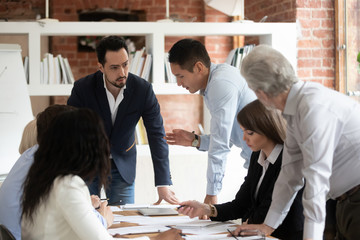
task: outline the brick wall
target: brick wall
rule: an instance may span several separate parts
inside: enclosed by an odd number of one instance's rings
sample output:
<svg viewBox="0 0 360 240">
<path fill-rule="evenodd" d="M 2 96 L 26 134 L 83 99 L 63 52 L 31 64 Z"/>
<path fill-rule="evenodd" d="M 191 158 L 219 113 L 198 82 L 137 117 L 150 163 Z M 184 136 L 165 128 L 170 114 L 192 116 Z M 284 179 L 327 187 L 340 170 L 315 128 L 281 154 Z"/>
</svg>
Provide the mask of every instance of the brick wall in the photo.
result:
<svg viewBox="0 0 360 240">
<path fill-rule="evenodd" d="M 166 0 L 130 0 L 126 1 L 110 0 L 105 1 L 67 0 L 52 0 L 50 3 L 50 18 L 55 18 L 61 21 L 78 21 L 78 13 L 82 10 L 94 10 L 99 8 L 126 9 L 133 11 L 144 11 L 147 15 L 145 21 L 154 21 L 165 18 L 166 9 L 165 4 Z M 203 106 L 202 97 L 197 95 L 161 95 L 157 96 L 161 107 L 161 111 L 164 118 L 165 128 L 168 131 L 174 128 L 182 128 L 198 131 L 197 123 L 203 123 Z M 57 36 L 50 39 L 49 51 L 55 55 L 60 54 L 68 58 L 75 78 L 78 79 L 97 70 L 97 62 L 95 52 L 78 52 L 77 47 L 78 37 L 65 37 Z M 198 22 L 208 21 L 209 22 L 225 22 L 231 19 L 224 14 L 206 6 L 203 0 L 180 0 L 178 1 L 170 1 L 170 17 L 188 21 L 192 20 Z M 0 0 L 0 14 L 11 20 L 16 19 L 34 19 L 37 14 L 45 15 L 45 0 L 19 1 L 12 1 Z M 208 37 L 200 36 L 198 37 L 192 37 L 204 43 L 209 51 L 210 56 L 213 62 L 219 63 L 224 61 L 232 47 L 232 37 Z M 180 39 L 176 37 L 166 37 L 165 51 L 168 51 L 174 43 Z M 65 104 L 68 97 L 51 97 L 51 104 Z"/>
<path fill-rule="evenodd" d="M 246 1 L 245 16 L 249 19 L 259 21 L 263 16 L 268 15 L 267 22 L 294 22 L 298 20 L 301 26 L 301 35 L 298 39 L 297 45 L 298 49 L 297 73 L 300 79 L 308 81 L 312 81 L 321 83 L 326 86 L 331 88 L 335 88 L 335 57 L 334 4 L 334 0 L 255 0 L 251 1 Z"/>
<path fill-rule="evenodd" d="M 87 10 L 99 8 L 128 9 L 134 11 L 144 10 L 146 14 L 146 21 L 154 21 L 165 18 L 166 7 L 165 6 L 165 0 L 142 0 L 97 2 L 95 5 L 89 5 L 87 1 L 67 1 L 65 5 L 64 0 L 53 0 L 53 17 L 63 21 L 78 21 L 77 14 L 80 10 L 88 9 Z M 159 101 L 166 131 L 176 128 L 181 128 L 198 131 L 198 123 L 203 123 L 203 106 L 202 97 L 198 95 L 157 95 Z M 96 59 L 95 53 L 91 52 L 77 52 L 77 46 L 76 37 L 53 37 L 52 51 L 56 54 L 60 53 L 68 58 L 76 79 L 91 73 L 97 70 Z M 190 19 L 197 19 L 194 21 L 227 21 L 230 19 L 223 14 L 214 10 L 207 8 L 204 15 L 204 2 L 201 0 L 185 0 L 181 1 L 170 1 L 169 13 L 171 17 L 187 21 Z M 226 58 L 227 54 L 231 49 L 232 45 L 231 38 L 227 37 L 223 38 L 209 37 L 195 37 L 200 41 L 204 42 L 209 52 L 210 56 L 214 62 L 223 62 Z M 176 37 L 166 37 L 165 51 L 168 51 L 174 43 L 180 39 Z M 54 103 L 60 103 L 65 102 L 66 98 L 55 97 Z"/>
<path fill-rule="evenodd" d="M 43 0 L 22 1 L 18 1 L 0 0 L 0 18 L 3 19 L 17 20 L 26 19 L 35 19 L 37 14 L 39 14 L 42 16 L 46 15 L 45 14 L 45 1 Z"/>
<path fill-rule="evenodd" d="M 298 40 L 298 61 L 297 72 L 299 77 L 304 80 L 319 82 L 334 89 L 335 80 L 334 4 L 334 0 L 254 0 L 245 2 L 245 17 L 258 22 L 263 16 L 268 15 L 267 22 L 294 22 L 298 20 L 301 25 L 301 36 Z M 154 21 L 165 17 L 165 0 L 94 1 L 90 1 L 55 0 L 51 1 L 50 17 L 57 18 L 63 21 L 78 21 L 78 11 L 85 9 L 92 9 L 108 7 L 116 9 L 142 10 L 146 12 L 146 21 Z M 97 70 L 95 53 L 87 52 L 77 52 L 77 37 L 52 37 L 51 52 L 60 53 L 69 59 L 76 79 Z M 187 20 L 195 17 L 197 21 L 219 22 L 230 21 L 229 17 L 209 7 L 205 6 L 203 0 L 184 0 L 180 1 L 170 1 L 170 16 Z M 34 19 L 37 14 L 44 16 L 44 1 L 37 0 L 27 1 L 12 1 L 0 0 L 0 12 L 2 17 L 12 19 Z M 209 36 L 196 38 L 204 42 L 214 63 L 223 62 L 232 47 L 232 39 L 228 37 L 218 37 Z M 167 51 L 179 38 L 167 36 L 165 50 Z M 190 102 L 195 101 L 197 106 L 201 106 L 199 98 L 184 97 Z M 172 123 L 168 121 L 170 126 L 179 127 L 179 123 Z M 166 108 L 166 101 L 161 103 L 162 107 Z M 65 98 L 58 98 L 59 102 L 63 102 Z"/>
</svg>

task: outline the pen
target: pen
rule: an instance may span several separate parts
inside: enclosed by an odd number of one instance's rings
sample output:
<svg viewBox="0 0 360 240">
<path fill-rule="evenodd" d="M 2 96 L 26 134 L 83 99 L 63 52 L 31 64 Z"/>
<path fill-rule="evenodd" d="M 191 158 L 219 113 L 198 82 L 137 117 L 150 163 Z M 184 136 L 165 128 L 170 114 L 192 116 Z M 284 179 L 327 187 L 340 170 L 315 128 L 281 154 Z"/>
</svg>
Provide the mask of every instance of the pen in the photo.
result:
<svg viewBox="0 0 360 240">
<path fill-rule="evenodd" d="M 238 239 L 228 228 L 227 230 L 231 235 L 232 237 L 238 240 Z"/>
<path fill-rule="evenodd" d="M 107 201 L 110 199 L 108 198 L 104 198 L 99 200 L 104 201 L 106 200 Z"/>
<path fill-rule="evenodd" d="M 172 226 L 168 225 L 167 225 L 166 227 L 170 228 L 171 229 L 177 229 Z M 179 236 L 185 236 L 187 235 L 182 233 L 182 232 L 178 233 L 181 235 Z"/>
<path fill-rule="evenodd" d="M 109 203 L 107 204 L 111 206 L 112 205 L 121 205 L 120 202 L 121 204 L 122 200 L 118 200 L 120 201 L 117 201 Z"/>
<path fill-rule="evenodd" d="M 178 210 L 181 208 L 187 206 L 185 205 L 179 205 L 181 206 L 177 207 L 177 211 Z"/>
</svg>

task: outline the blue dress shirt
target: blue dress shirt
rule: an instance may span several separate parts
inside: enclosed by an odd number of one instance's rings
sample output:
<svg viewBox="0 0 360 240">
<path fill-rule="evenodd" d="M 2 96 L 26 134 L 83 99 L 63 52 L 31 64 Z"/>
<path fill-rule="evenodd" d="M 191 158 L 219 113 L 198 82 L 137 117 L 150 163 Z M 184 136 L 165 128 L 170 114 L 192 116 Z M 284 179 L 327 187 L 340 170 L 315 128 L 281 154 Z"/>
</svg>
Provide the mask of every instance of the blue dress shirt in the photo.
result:
<svg viewBox="0 0 360 240">
<path fill-rule="evenodd" d="M 230 148 L 234 145 L 242 149 L 241 156 L 246 160 L 244 167 L 248 168 L 251 154 L 251 150 L 246 144 L 243 139 L 243 133 L 237 121 L 237 114 L 244 106 L 256 99 L 255 93 L 249 88 L 244 78 L 240 74 L 240 70 L 227 64 L 215 64 L 211 63 L 208 82 L 206 88 L 201 93 L 204 97 L 204 101 L 211 115 L 210 128 L 210 135 L 201 135 L 201 140 L 199 150 L 208 151 L 208 161 L 209 161 L 207 173 L 207 194 L 212 195 L 216 195 L 221 191 L 227 156 L 230 151 Z"/>
</svg>

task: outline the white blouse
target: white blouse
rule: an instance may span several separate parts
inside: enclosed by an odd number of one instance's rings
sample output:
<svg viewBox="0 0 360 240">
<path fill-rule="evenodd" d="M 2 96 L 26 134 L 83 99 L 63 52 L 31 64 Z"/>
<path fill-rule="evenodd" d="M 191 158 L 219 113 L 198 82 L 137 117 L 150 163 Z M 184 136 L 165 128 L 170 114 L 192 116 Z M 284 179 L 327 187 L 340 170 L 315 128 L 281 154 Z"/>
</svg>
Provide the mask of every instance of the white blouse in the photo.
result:
<svg viewBox="0 0 360 240">
<path fill-rule="evenodd" d="M 25 218 L 22 219 L 22 239 L 25 240 L 29 239 L 36 240 L 50 239 L 54 240 L 61 239 L 70 239 L 75 240 L 79 239 L 94 240 L 100 240 L 113 239 L 112 237 L 103 226 L 94 213 L 88 188 L 83 180 L 78 176 L 68 175 L 61 178 L 60 177 L 56 178 L 47 200 L 39 205 L 33 215 L 33 224 Z M 139 239 L 148 240 L 148 237 L 136 238 Z"/>
</svg>

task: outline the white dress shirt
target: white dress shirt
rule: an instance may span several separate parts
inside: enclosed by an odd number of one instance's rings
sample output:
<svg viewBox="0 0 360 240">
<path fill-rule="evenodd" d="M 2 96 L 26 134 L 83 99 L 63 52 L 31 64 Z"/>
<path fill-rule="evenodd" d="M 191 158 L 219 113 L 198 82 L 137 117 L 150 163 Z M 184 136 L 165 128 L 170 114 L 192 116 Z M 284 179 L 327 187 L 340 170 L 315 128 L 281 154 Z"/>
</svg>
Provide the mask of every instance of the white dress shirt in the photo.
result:
<svg viewBox="0 0 360 240">
<path fill-rule="evenodd" d="M 267 158 L 265 154 L 261 149 L 261 151 L 258 158 L 258 162 L 263 168 L 262 174 L 258 182 L 257 187 L 255 193 L 255 200 L 264 177 L 269 166 L 269 164 L 274 164 L 276 161 L 283 148 L 283 145 L 281 144 L 276 144 L 274 148 L 268 157 Z"/>
<path fill-rule="evenodd" d="M 208 82 L 205 90 L 200 92 L 204 97 L 204 101 L 211 115 L 210 126 L 210 135 L 201 135 L 201 138 L 199 150 L 208 151 L 207 190 L 207 194 L 212 195 L 216 195 L 222 190 L 222 180 L 224 175 L 227 157 L 230 151 L 231 146 L 234 145 L 242 149 L 241 155 L 246 161 L 244 165 L 247 169 L 249 163 L 252 150 L 246 144 L 243 139 L 243 133 L 237 121 L 237 113 L 246 105 L 256 99 L 254 92 L 248 86 L 244 78 L 240 74 L 240 70 L 227 64 L 215 64 L 211 63 Z"/>
<path fill-rule="evenodd" d="M 287 121 L 287 133 L 283 156 L 282 168 L 274 189 L 272 203 L 264 223 L 276 229 L 283 220 L 291 205 L 297 191 L 303 186 L 305 177 L 306 181 L 303 197 L 303 201 L 305 220 L 303 238 L 322 239 L 324 227 L 326 211 L 325 207 L 327 198 L 336 198 L 360 183 L 359 173 L 360 169 L 360 104 L 345 95 L 316 83 L 299 81 L 291 87 L 283 113 L 284 117 Z"/>
<path fill-rule="evenodd" d="M 68 175 L 61 178 L 57 177 L 54 182 L 46 202 L 40 203 L 33 215 L 33 224 L 25 218 L 22 219 L 22 239 L 25 240 L 29 239 L 43 240 L 47 239 L 58 240 L 63 239 L 80 240 L 100 240 L 113 239 L 111 236 L 100 222 L 94 213 L 88 188 L 85 183 L 80 177 L 72 175 Z M 136 238 L 136 239 L 149 240 L 149 237 Z"/>
<path fill-rule="evenodd" d="M 114 97 L 111 92 L 107 89 L 105 77 L 104 73 L 103 75 L 104 87 L 106 89 L 106 93 L 108 101 L 111 114 L 112 124 L 114 124 L 116 117 L 118 109 L 118 108 L 120 104 L 124 98 L 124 90 L 126 89 L 126 85 L 122 88 L 121 88 L 119 93 L 116 99 Z"/>
</svg>

